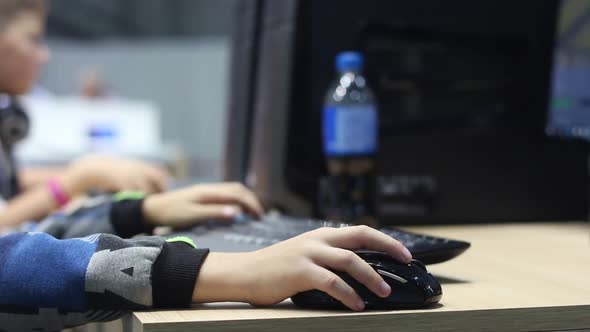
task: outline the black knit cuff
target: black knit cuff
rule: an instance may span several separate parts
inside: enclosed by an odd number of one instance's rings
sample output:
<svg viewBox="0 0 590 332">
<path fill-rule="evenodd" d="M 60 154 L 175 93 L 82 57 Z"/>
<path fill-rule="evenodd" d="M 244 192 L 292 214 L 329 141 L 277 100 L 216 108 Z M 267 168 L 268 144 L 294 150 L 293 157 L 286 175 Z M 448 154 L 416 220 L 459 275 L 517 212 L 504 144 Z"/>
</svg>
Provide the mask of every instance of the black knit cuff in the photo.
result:
<svg viewBox="0 0 590 332">
<path fill-rule="evenodd" d="M 110 219 L 117 236 L 124 238 L 129 238 L 142 233 L 151 234 L 154 228 L 155 227 L 145 222 L 142 210 L 144 199 L 134 200 L 128 199 L 114 202 L 113 201 L 110 212 Z"/>
<path fill-rule="evenodd" d="M 188 307 L 192 301 L 192 296 L 196 280 L 201 267 L 209 252 L 209 249 L 195 249 L 189 245 L 183 242 L 174 242 L 165 244 L 158 258 L 153 266 L 152 279 L 152 291 L 154 308 L 175 308 Z"/>
</svg>

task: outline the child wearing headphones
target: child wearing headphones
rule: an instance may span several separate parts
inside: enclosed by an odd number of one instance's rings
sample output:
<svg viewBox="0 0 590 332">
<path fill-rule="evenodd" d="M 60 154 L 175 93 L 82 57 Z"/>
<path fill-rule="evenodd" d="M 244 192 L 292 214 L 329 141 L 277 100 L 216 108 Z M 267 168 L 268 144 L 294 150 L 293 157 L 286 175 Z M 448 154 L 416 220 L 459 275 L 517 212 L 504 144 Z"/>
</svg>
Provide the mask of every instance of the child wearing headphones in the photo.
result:
<svg viewBox="0 0 590 332">
<path fill-rule="evenodd" d="M 384 252 L 402 262 L 410 262 L 412 255 L 399 242 L 380 232 L 365 226 L 319 229 L 254 252 L 242 253 L 219 253 L 200 248 L 186 238 L 167 239 L 156 235 L 124 239 L 142 233 L 150 234 L 154 226 L 186 226 L 212 219 L 230 220 L 241 212 L 257 215 L 264 213 L 262 207 L 253 193 L 240 184 L 224 183 L 195 186 L 172 192 L 147 195 L 131 192 L 94 198 L 68 214 L 56 214 L 38 225 L 34 232 L 14 233 L 0 237 L 0 326 L 3 331 L 21 331 L 58 330 L 98 320 L 103 321 L 115 319 L 126 311 L 156 308 L 187 308 L 192 303 L 235 301 L 260 306 L 272 305 L 300 292 L 317 288 L 339 300 L 352 310 L 363 310 L 365 305 L 357 293 L 332 270 L 345 271 L 380 297 L 389 296 L 391 288 L 376 271 L 350 250 L 366 249 Z M 0 90 L 12 96 L 26 92 L 37 74 L 40 65 L 48 59 L 48 51 L 41 43 L 46 5 L 44 0 L 0 0 Z M 47 185 L 17 196 L 0 215 L 2 224 L 12 224 L 45 214 L 68 201 L 70 197 L 90 187 L 116 189 L 133 174 L 140 173 L 141 165 L 129 164 L 114 167 L 112 163 L 90 158 L 76 162 L 61 176 Z M 161 176 L 143 168 L 144 176 L 130 177 L 142 185 Z M 156 184 L 149 184 L 153 192 L 162 188 Z M 112 174 L 100 173 L 109 168 Z"/>
<path fill-rule="evenodd" d="M 162 169 L 140 162 L 99 156 L 91 156 L 74 162 L 68 167 L 48 173 L 39 185 L 35 185 L 29 176 L 24 176 L 17 168 L 13 155 L 15 144 L 26 136 L 29 124 L 26 115 L 14 97 L 28 92 L 38 76 L 41 66 L 49 60 L 49 50 L 42 42 L 44 30 L 45 5 L 43 1 L 24 1 L 4 1 L 0 3 L 0 197 L 0 202 L 4 202 L 4 208 L 0 210 L 0 226 L 13 226 L 31 220 L 39 220 L 64 205 L 72 198 L 85 193 L 90 189 L 113 191 L 128 189 L 139 190 L 149 193 L 165 190 L 167 175 Z"/>
</svg>

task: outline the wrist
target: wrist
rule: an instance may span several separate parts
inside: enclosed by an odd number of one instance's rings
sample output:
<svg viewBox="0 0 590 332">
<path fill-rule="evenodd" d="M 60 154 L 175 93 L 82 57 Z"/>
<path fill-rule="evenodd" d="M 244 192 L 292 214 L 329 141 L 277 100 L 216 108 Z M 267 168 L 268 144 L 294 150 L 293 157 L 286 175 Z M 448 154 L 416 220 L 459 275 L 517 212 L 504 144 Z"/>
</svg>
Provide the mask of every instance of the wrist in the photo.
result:
<svg viewBox="0 0 590 332">
<path fill-rule="evenodd" d="M 253 267 L 247 265 L 250 259 L 251 253 L 212 253 L 205 259 L 198 278 L 195 285 L 192 298 L 194 303 L 223 302 L 246 302 L 250 303 L 252 299 L 251 290 L 252 281 L 247 271 Z"/>
<path fill-rule="evenodd" d="M 116 235 L 125 238 L 129 238 L 141 234 L 152 234 L 155 227 L 146 221 L 142 211 L 144 203 L 144 198 L 132 199 L 133 198 L 117 200 L 117 195 L 113 196 L 114 201 L 112 202 L 109 214 L 109 218 L 110 220 Z"/>
<path fill-rule="evenodd" d="M 158 212 L 162 210 L 159 206 L 159 194 L 155 194 L 151 195 L 145 197 L 143 202 L 142 209 L 142 214 L 145 222 L 153 226 L 161 226 L 161 219 Z"/>
<path fill-rule="evenodd" d="M 152 269 L 152 275 L 151 279 L 153 303 L 154 308 L 171 308 L 188 307 L 192 302 L 192 292 L 203 263 L 209 253 L 209 249 L 195 249 L 192 243 L 177 238 L 175 241 L 168 240 L 164 245 L 157 259 L 154 263 Z"/>
<path fill-rule="evenodd" d="M 47 189 L 49 193 L 55 204 L 60 208 L 66 205 L 70 200 L 70 195 L 65 191 L 63 186 L 58 179 L 50 179 L 47 183 Z"/>
<path fill-rule="evenodd" d="M 89 188 L 87 179 L 74 169 L 70 169 L 65 172 L 58 178 L 60 182 L 65 193 L 71 197 L 79 196 L 87 192 Z"/>
</svg>

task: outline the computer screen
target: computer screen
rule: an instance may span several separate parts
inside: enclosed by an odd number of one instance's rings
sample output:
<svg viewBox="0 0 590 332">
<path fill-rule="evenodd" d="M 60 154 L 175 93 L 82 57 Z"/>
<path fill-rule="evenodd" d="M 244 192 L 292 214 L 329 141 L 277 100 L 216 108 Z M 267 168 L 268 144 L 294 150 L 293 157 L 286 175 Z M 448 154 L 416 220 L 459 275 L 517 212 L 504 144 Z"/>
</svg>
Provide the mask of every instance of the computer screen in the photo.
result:
<svg viewBox="0 0 590 332">
<path fill-rule="evenodd" d="M 547 139 L 547 119 L 559 1 L 437 0 L 412 1 L 396 0 L 341 0 L 335 13 L 332 2 L 309 0 L 259 1 L 243 0 L 253 21 L 244 20 L 234 38 L 234 69 L 250 68 L 242 73 L 232 69 L 233 88 L 228 131 L 235 138 L 228 141 L 226 166 L 235 166 L 237 172 L 226 172 L 226 179 L 244 181 L 268 205 L 295 216 L 319 216 L 319 180 L 325 173 L 321 144 L 321 111 L 326 91 L 335 75 L 334 56 L 342 50 L 360 50 L 365 56 L 365 75 L 378 100 L 380 115 L 380 148 L 376 165 L 376 210 L 382 224 L 441 223 L 503 221 L 577 220 L 587 216 L 587 142 Z M 399 182 L 412 190 L 395 192 L 387 189 Z M 582 11 L 574 6 L 572 16 Z M 573 4 L 590 0 L 571 0 Z"/>
<path fill-rule="evenodd" d="M 551 100 L 546 131 L 548 135 L 562 137 L 580 138 L 590 140 L 590 1 L 586 0 L 573 1 L 567 0 L 561 0 L 554 54 Z"/>
</svg>

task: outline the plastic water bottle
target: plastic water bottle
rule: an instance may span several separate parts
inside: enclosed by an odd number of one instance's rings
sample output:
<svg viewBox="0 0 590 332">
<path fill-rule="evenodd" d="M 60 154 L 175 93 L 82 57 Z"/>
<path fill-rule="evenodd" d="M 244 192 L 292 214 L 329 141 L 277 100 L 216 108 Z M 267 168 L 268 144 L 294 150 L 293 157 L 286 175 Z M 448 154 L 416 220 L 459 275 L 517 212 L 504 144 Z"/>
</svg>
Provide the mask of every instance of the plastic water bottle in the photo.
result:
<svg viewBox="0 0 590 332">
<path fill-rule="evenodd" d="M 374 96 L 362 74 L 364 62 L 362 54 L 355 52 L 344 52 L 337 55 L 336 60 L 336 68 L 339 74 L 338 78 L 328 90 L 325 100 L 322 117 L 322 128 L 323 148 L 328 175 L 320 180 L 320 193 L 319 210 L 322 217 L 360 224 L 376 225 L 374 214 L 374 172 L 375 158 L 378 147 L 378 111 Z"/>
</svg>

